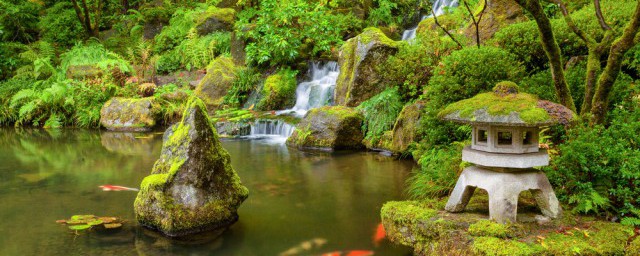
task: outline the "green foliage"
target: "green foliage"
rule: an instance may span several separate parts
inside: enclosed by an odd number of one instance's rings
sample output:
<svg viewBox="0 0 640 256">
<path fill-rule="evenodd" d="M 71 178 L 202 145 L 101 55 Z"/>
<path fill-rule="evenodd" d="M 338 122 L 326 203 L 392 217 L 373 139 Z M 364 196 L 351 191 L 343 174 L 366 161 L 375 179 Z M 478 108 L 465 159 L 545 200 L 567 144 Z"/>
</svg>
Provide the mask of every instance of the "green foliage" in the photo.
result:
<svg viewBox="0 0 640 256">
<path fill-rule="evenodd" d="M 520 81 L 524 74 L 524 69 L 514 56 L 503 49 L 492 47 L 469 47 L 455 52 L 443 58 L 440 63 L 435 69 L 424 96 L 427 101 L 424 114 L 421 120 L 419 132 L 424 139 L 423 143 L 431 145 L 448 144 L 454 141 L 461 141 L 467 139 L 468 133 L 464 130 L 459 130 L 457 125 L 439 120 L 437 115 L 446 105 L 461 100 L 470 98 L 476 94 L 490 90 L 497 83 L 504 80 L 515 81 Z"/>
<path fill-rule="evenodd" d="M 21 66 L 28 64 L 28 62 L 23 59 L 18 54 L 23 51 L 28 47 L 20 43 L 6 42 L 0 42 L 0 82 L 11 77 L 15 74 L 16 69 L 17 69 Z"/>
<path fill-rule="evenodd" d="M 237 77 L 234 81 L 228 93 L 224 96 L 223 100 L 223 104 L 234 106 L 239 106 L 245 102 L 251 91 L 255 90 L 261 79 L 261 75 L 257 69 L 251 68 L 239 70 Z"/>
<path fill-rule="evenodd" d="M 78 19 L 71 3 L 65 1 L 61 1 L 52 6 L 52 7 L 45 10 L 45 15 L 39 20 L 38 25 L 41 37 L 43 40 L 56 43 L 62 46 L 71 46 L 84 37 L 84 29 Z"/>
<path fill-rule="evenodd" d="M 155 40 L 154 51 L 157 53 L 168 51 L 179 45 L 187 36 L 191 28 L 195 26 L 194 20 L 196 16 L 203 9 L 197 8 L 199 9 L 178 8 L 172 15 L 168 26 L 164 26 L 160 34 L 156 35 Z"/>
<path fill-rule="evenodd" d="M 119 55 L 104 48 L 102 44 L 90 42 L 90 43 L 84 45 L 79 43 L 77 44 L 67 52 L 61 55 L 61 63 L 60 67 L 64 73 L 70 66 L 85 65 L 89 65 L 96 66 L 107 72 L 112 67 L 117 67 L 124 72 L 131 72 L 132 70 L 128 62 Z"/>
<path fill-rule="evenodd" d="M 4 1 L 0 1 L 0 38 L 3 41 L 9 41 L 27 43 L 35 41 L 38 34 L 37 26 L 39 11 L 42 6 L 34 1 L 2 0 Z"/>
<path fill-rule="evenodd" d="M 457 142 L 452 144 L 444 146 L 439 146 L 431 148 L 418 148 L 414 153 L 414 158 L 418 160 L 419 168 L 414 170 L 412 176 L 407 181 L 408 186 L 407 191 L 408 195 L 413 199 L 420 199 L 435 198 L 448 195 L 455 185 L 457 178 L 463 167 L 460 152 L 466 143 Z"/>
<path fill-rule="evenodd" d="M 541 99 L 557 102 L 557 98 L 550 70 L 546 69 L 523 79 L 520 83 L 520 87 L 523 92 L 525 92 L 537 95 Z M 580 109 L 583 102 L 585 90 L 586 66 L 586 62 L 581 62 L 568 68 L 565 72 L 565 77 L 571 91 L 571 94 L 577 109 Z M 630 85 L 633 81 L 631 77 L 623 73 L 620 73 L 615 83 L 609 99 L 609 105 L 612 109 L 619 103 L 628 97 L 631 89 Z"/>
<path fill-rule="evenodd" d="M 525 64 L 528 70 L 539 70 L 547 67 L 547 58 L 540 42 L 540 38 L 537 26 L 534 20 L 526 22 L 513 24 L 497 32 L 492 40 L 494 44 L 516 55 L 518 60 Z M 570 30 L 563 18 L 561 18 L 551 20 L 554 35 L 559 45 L 562 52 L 566 59 L 572 56 L 587 55 L 587 50 L 586 45 Z M 610 26 L 619 34 L 633 13 L 633 8 L 628 8 L 635 5 L 635 1 L 625 0 L 621 1 L 606 1 L 602 2 L 602 9 L 604 17 Z M 603 37 L 603 32 L 599 25 L 595 15 L 593 3 L 578 11 L 572 13 L 572 17 L 575 23 L 587 34 L 599 40 Z"/>
<path fill-rule="evenodd" d="M 607 127 L 597 125 L 593 127 L 579 126 L 569 131 L 567 141 L 559 147 L 560 154 L 553 158 L 551 166 L 545 168 L 551 182 L 562 189 L 557 190 L 560 199 L 571 204 L 577 212 L 615 215 L 623 218 L 632 217 L 636 218 L 640 217 L 640 205 L 637 200 L 640 196 L 640 140 L 637 135 L 640 131 L 640 110 L 636 104 L 630 104 L 633 106 L 616 108 L 611 114 L 611 124 Z"/>
<path fill-rule="evenodd" d="M 364 119 L 362 130 L 365 135 L 365 139 L 370 141 L 374 144 L 378 142 L 385 131 L 388 131 L 392 129 L 396 119 L 403 107 L 403 103 L 397 89 L 393 88 L 389 88 L 379 94 L 360 104 L 357 108 L 359 110 L 363 113 Z"/>
<path fill-rule="evenodd" d="M 427 99 L 442 106 L 464 99 L 469 98 L 481 92 L 489 91 L 497 83 L 501 81 L 518 81 L 524 76 L 524 69 L 512 54 L 502 49 L 493 47 L 483 47 L 481 48 L 470 47 L 454 52 L 450 55 L 443 58 L 439 66 L 435 69 L 434 74 L 430 81 L 426 93 Z"/>
<path fill-rule="evenodd" d="M 473 236 L 487 236 L 501 238 L 505 238 L 513 236 L 512 231 L 508 225 L 502 224 L 497 223 L 491 220 L 481 220 L 477 222 L 470 225 L 468 229 L 469 234 Z"/>
<path fill-rule="evenodd" d="M 229 32 L 218 32 L 199 37 L 194 27 L 188 33 L 186 37 L 178 46 L 162 55 L 158 58 L 157 68 L 158 72 L 165 73 L 171 72 L 183 68 L 188 70 L 195 69 L 203 69 L 214 59 L 221 54 L 230 52 L 230 40 L 231 36 Z"/>
<path fill-rule="evenodd" d="M 422 92 L 425 86 L 433 75 L 433 71 L 442 57 L 449 55 L 452 50 L 458 46 L 453 41 L 444 39 L 444 38 L 425 33 L 421 33 L 410 43 L 401 43 L 398 53 L 390 57 L 381 65 L 377 67 L 377 72 L 382 75 L 386 83 L 398 86 L 400 94 L 405 101 L 417 98 Z"/>
<path fill-rule="evenodd" d="M 34 80 L 29 78 L 13 78 L 1 83 L 0 84 L 0 125 L 5 125 L 10 124 L 16 121 L 18 116 L 18 111 L 10 106 L 10 101 L 13 95 L 19 91 L 25 89 L 30 88 L 34 82 Z"/>
<path fill-rule="evenodd" d="M 343 42 L 342 37 L 359 22 L 350 14 L 346 15 L 335 12 L 319 1 L 298 1 L 292 2 L 272 0 L 260 1 L 257 6 L 247 8 L 238 14 L 238 19 L 235 25 L 238 35 L 250 41 L 246 47 L 247 59 L 250 63 L 261 64 L 279 64 L 291 63 L 300 58 L 306 58 L 328 53 Z M 302 55 L 308 53 L 309 57 Z"/>
<path fill-rule="evenodd" d="M 17 110 L 18 115 L 15 121 L 17 125 L 28 124 L 35 126 L 41 126 L 49 119 L 56 119 L 57 123 L 65 122 L 58 119 L 60 115 L 66 115 L 73 111 L 73 98 L 70 92 L 71 87 L 62 80 L 50 79 L 43 81 L 38 81 L 34 88 L 20 90 L 16 94 L 11 97 L 10 107 Z M 39 85 L 45 89 L 38 89 Z"/>
</svg>

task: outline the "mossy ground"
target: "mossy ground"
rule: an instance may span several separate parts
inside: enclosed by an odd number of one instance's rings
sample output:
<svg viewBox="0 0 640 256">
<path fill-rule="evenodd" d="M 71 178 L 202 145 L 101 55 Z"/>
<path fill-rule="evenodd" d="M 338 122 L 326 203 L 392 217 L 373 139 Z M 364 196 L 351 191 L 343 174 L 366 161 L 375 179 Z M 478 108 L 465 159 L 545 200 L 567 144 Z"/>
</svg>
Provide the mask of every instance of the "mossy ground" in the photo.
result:
<svg viewBox="0 0 640 256">
<path fill-rule="evenodd" d="M 454 103 L 446 107 L 439 115 L 441 117 L 458 112 L 460 117 L 472 120 L 474 115 L 477 110 L 486 109 L 489 115 L 496 116 L 507 116 L 514 112 L 518 114 L 521 120 L 529 124 L 543 123 L 549 121 L 551 118 L 547 112 L 542 108 L 538 107 L 538 98 L 533 95 L 523 93 L 503 95 L 500 95 L 493 92 L 477 94 L 475 97 Z"/>
<path fill-rule="evenodd" d="M 387 202 L 382 208 L 381 215 L 388 236 L 391 241 L 413 247 L 417 255 L 638 255 L 639 241 L 632 241 L 636 235 L 633 227 L 596 218 L 576 215 L 566 212 L 563 217 L 539 225 L 533 217 L 540 214 L 530 193 L 522 193 L 518 208 L 518 223 L 504 225 L 488 220 L 488 199 L 486 193 L 478 191 L 463 213 L 450 213 L 443 210 L 447 198 L 436 200 Z"/>
</svg>

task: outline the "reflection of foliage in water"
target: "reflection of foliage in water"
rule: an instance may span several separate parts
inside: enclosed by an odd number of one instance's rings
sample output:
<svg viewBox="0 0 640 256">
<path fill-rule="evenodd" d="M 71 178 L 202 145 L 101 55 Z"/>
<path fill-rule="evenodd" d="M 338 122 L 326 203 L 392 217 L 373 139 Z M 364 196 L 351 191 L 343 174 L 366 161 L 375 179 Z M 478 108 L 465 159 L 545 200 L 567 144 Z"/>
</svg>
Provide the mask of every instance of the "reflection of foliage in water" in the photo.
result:
<svg viewBox="0 0 640 256">
<path fill-rule="evenodd" d="M 80 130 L 10 130 L 6 129 L 0 136 L 1 153 L 12 155 L 18 161 L 7 166 L 9 170 L 2 174 L 4 182 L 17 183 L 23 182 L 27 184 L 45 182 L 50 185 L 65 183 L 71 180 L 75 183 L 87 184 L 85 183 L 97 184 L 101 181 L 108 181 L 116 179 L 121 176 L 131 177 L 130 172 L 137 171 L 140 161 L 131 161 L 131 156 L 109 152 L 102 147 L 100 133 Z M 148 146 L 147 151 L 153 151 L 154 147 Z M 149 152 L 148 156 L 152 157 L 151 152 Z M 151 144 L 153 140 L 147 139 Z"/>
</svg>

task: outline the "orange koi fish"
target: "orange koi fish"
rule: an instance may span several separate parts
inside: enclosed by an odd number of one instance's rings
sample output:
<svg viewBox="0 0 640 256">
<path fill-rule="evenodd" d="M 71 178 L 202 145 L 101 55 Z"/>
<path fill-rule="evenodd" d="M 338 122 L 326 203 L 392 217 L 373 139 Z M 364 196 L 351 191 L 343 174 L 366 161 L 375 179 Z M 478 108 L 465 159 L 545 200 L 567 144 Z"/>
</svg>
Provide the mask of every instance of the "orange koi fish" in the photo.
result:
<svg viewBox="0 0 640 256">
<path fill-rule="evenodd" d="M 373 251 L 365 250 L 353 250 L 351 251 L 342 252 L 340 251 L 336 251 L 322 254 L 322 256 L 373 256 L 374 254 L 374 252 Z"/>
<path fill-rule="evenodd" d="M 386 237 L 386 233 L 384 227 L 382 223 L 380 223 L 377 227 L 376 231 L 373 238 L 373 242 L 375 246 L 379 246 L 380 242 Z"/>
<path fill-rule="evenodd" d="M 139 189 L 135 188 L 131 188 L 122 186 L 114 185 L 102 185 L 98 187 L 100 188 L 104 191 L 139 191 Z"/>
</svg>

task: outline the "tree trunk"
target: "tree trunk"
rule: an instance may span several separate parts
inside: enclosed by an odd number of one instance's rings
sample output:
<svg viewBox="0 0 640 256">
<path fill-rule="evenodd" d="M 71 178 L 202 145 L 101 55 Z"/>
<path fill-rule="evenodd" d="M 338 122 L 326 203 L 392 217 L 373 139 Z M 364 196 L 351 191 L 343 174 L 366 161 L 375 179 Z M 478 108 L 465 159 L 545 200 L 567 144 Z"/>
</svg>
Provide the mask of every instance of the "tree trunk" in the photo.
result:
<svg viewBox="0 0 640 256">
<path fill-rule="evenodd" d="M 539 1 L 540 0 L 515 0 L 520 6 L 531 13 L 535 20 L 539 30 L 543 47 L 549 60 L 553 81 L 556 93 L 559 103 L 565 106 L 575 112 L 576 108 L 564 75 L 561 53 L 560 49 L 555 39 L 549 19 L 545 14 Z"/>
<path fill-rule="evenodd" d="M 606 67 L 600 76 L 598 81 L 598 85 L 594 94 L 592 110 L 593 115 L 592 124 L 600 124 L 604 123 L 608 107 L 608 101 L 609 95 L 620 71 L 624 55 L 630 48 L 634 46 L 634 39 L 640 28 L 640 4 L 636 4 L 636 8 L 631 20 L 627 25 L 622 36 L 615 41 L 611 47 L 607 61 Z"/>
</svg>

